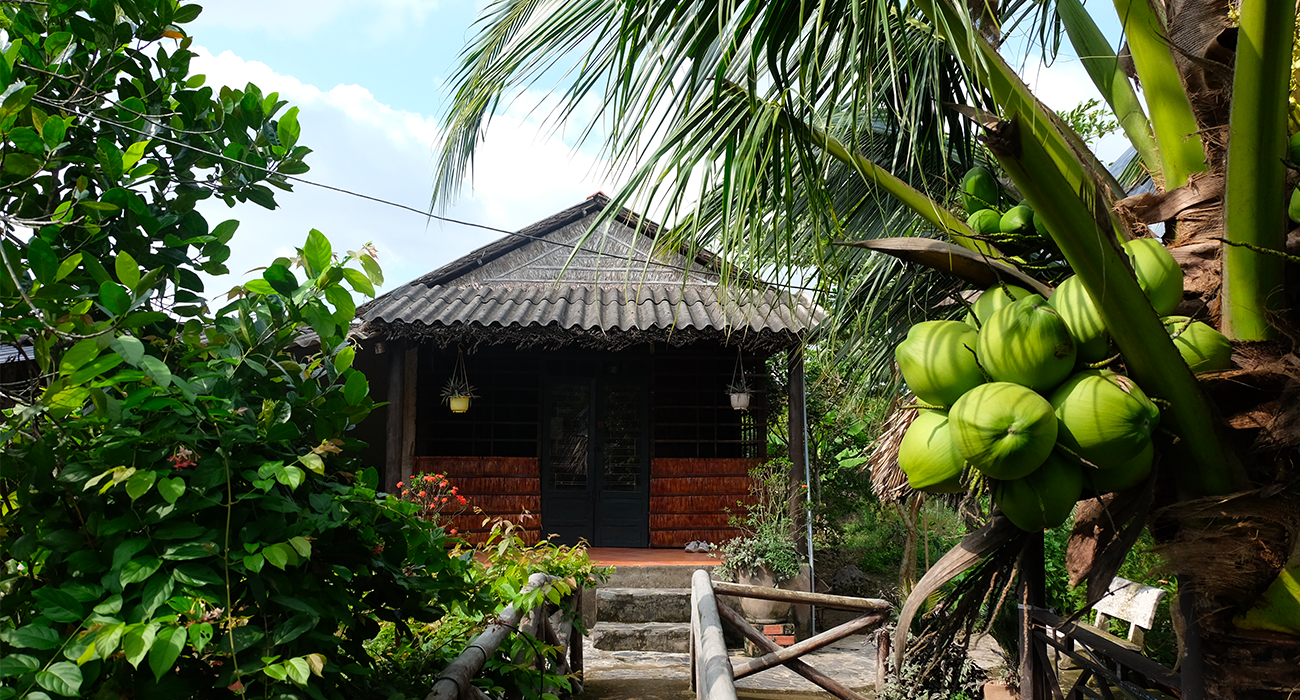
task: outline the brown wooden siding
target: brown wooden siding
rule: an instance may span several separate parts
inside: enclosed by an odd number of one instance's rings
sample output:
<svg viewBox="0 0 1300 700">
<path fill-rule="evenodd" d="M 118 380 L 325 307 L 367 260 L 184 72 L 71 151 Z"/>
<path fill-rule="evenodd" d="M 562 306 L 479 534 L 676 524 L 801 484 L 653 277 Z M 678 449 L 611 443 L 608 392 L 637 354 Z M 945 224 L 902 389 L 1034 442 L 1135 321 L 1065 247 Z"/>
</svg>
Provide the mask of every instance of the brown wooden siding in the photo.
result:
<svg viewBox="0 0 1300 700">
<path fill-rule="evenodd" d="M 740 534 L 740 530 L 728 526 L 729 508 L 733 513 L 750 500 L 748 471 L 762 462 L 757 459 L 743 459 L 655 458 L 651 462 L 650 547 L 676 548 L 696 539 L 719 544 Z"/>
<path fill-rule="evenodd" d="M 467 498 L 470 509 L 451 520 L 449 527 L 454 528 L 472 544 L 482 544 L 490 531 L 493 519 L 501 518 L 523 526 L 522 535 L 527 543 L 535 543 L 540 537 L 540 509 L 541 505 L 539 461 L 535 458 L 519 457 L 448 457 L 416 456 L 415 461 L 415 472 L 445 474 L 450 484 L 459 488 L 459 493 Z"/>
</svg>

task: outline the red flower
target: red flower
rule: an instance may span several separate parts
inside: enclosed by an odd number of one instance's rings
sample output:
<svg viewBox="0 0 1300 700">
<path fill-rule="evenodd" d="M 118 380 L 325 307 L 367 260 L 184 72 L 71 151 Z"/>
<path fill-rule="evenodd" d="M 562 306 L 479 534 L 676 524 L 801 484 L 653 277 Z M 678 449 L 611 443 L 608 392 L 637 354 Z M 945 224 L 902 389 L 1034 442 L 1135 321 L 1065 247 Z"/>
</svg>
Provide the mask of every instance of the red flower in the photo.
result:
<svg viewBox="0 0 1300 700">
<path fill-rule="evenodd" d="M 403 486 L 403 482 L 398 481 L 396 485 L 399 489 L 400 488 Z"/>
<path fill-rule="evenodd" d="M 422 498 L 426 497 L 427 494 L 426 491 L 421 490 L 418 494 L 419 497 Z"/>
<path fill-rule="evenodd" d="M 449 534 L 454 535 L 458 534 L 457 533 L 457 529 L 453 528 L 449 530 Z"/>
<path fill-rule="evenodd" d="M 435 477 L 428 475 L 427 475 L 423 477 L 423 479 L 427 484 L 427 482 L 431 482 L 435 480 Z"/>
</svg>

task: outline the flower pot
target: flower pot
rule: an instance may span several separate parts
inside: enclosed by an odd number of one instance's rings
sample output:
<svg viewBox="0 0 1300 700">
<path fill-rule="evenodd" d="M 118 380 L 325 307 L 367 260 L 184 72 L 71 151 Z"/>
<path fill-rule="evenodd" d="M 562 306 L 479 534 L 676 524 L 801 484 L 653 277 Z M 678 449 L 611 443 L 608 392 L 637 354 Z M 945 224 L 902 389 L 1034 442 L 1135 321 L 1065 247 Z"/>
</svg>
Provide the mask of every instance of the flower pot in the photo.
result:
<svg viewBox="0 0 1300 700">
<path fill-rule="evenodd" d="M 470 405 L 470 397 L 466 396 L 453 396 L 449 398 L 449 403 L 452 413 L 466 413 Z"/>
<path fill-rule="evenodd" d="M 742 616 L 753 624 L 781 624 L 789 621 L 792 608 L 792 604 L 788 602 L 773 601 L 744 597 L 739 597 Z M 737 573 L 737 582 L 741 584 L 770 588 L 786 588 L 788 583 L 778 586 L 772 573 L 766 566 Z"/>
<path fill-rule="evenodd" d="M 741 393 L 733 393 L 729 394 L 731 407 L 736 410 L 747 410 L 750 403 L 750 393 L 746 392 Z"/>
</svg>

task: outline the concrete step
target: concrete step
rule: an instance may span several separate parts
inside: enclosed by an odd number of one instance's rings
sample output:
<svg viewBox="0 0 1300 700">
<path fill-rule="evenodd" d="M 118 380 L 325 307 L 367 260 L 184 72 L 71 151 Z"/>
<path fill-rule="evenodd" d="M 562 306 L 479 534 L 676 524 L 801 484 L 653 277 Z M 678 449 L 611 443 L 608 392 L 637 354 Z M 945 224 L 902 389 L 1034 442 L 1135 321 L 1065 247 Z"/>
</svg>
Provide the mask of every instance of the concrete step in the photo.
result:
<svg viewBox="0 0 1300 700">
<path fill-rule="evenodd" d="M 690 645 L 690 623 L 646 622 L 630 623 L 600 622 L 590 629 L 590 640 L 594 647 L 606 651 L 646 651 L 680 653 L 688 653 Z"/>
<path fill-rule="evenodd" d="M 652 589 L 647 588 L 600 588 L 597 592 L 597 619 L 602 622 L 636 623 L 647 622 L 671 622 L 678 623 L 690 621 L 690 590 L 686 588 Z"/>
<path fill-rule="evenodd" d="M 623 565 L 617 566 L 610 579 L 604 586 L 614 588 L 691 588 L 691 578 L 696 570 L 701 568 L 711 572 L 720 563 L 717 559 L 707 558 L 701 564 L 683 565 L 662 564 L 644 565 Z"/>
</svg>

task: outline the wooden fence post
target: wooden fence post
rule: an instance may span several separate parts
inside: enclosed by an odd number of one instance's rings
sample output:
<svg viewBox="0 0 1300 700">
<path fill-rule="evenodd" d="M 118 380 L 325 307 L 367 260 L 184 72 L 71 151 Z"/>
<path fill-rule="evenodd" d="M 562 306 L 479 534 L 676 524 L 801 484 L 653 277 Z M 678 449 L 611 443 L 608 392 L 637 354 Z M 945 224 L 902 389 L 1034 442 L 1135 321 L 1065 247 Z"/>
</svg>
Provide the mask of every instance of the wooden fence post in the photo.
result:
<svg viewBox="0 0 1300 700">
<path fill-rule="evenodd" d="M 723 636 L 717 601 L 708 572 L 702 569 L 695 572 L 692 579 L 692 617 L 698 617 L 699 633 L 696 644 L 698 648 L 697 663 L 692 666 L 698 668 L 697 695 L 702 700 L 736 700 L 732 668 Z"/>
</svg>

